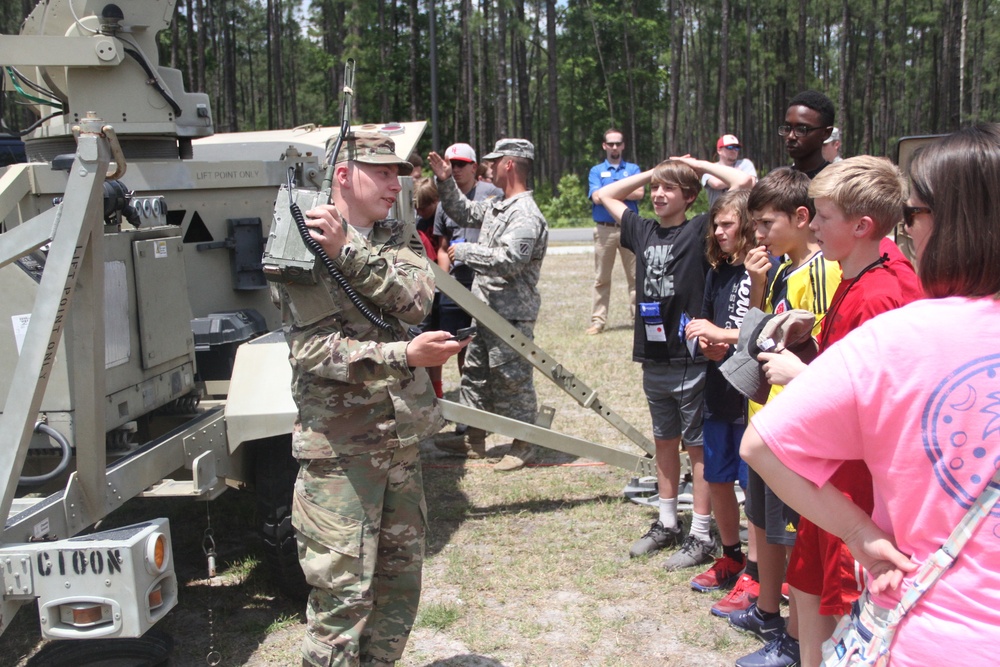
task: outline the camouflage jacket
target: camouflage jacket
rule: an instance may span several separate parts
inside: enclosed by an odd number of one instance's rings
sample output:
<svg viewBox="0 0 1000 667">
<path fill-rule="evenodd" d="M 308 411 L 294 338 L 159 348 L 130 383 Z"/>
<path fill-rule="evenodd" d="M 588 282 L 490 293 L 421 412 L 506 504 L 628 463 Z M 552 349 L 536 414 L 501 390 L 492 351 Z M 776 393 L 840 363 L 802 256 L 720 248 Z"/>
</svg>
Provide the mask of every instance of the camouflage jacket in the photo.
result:
<svg viewBox="0 0 1000 667">
<path fill-rule="evenodd" d="M 394 325 L 391 331 L 382 330 L 368 321 L 320 266 L 320 282 L 314 286 L 284 285 L 278 286 L 286 336 L 290 346 L 293 397 L 299 410 L 293 436 L 293 454 L 298 458 L 325 458 L 358 454 L 412 444 L 438 430 L 442 424 L 434 394 L 425 369 L 407 367 L 405 352 L 408 341 L 406 325 L 420 323 L 432 306 L 434 281 L 426 259 L 407 245 L 413 227 L 397 221 L 377 221 L 369 241 L 355 232 L 333 262 L 373 312 Z"/>
<path fill-rule="evenodd" d="M 481 227 L 478 243 L 464 243 L 455 245 L 455 259 L 465 263 L 475 270 L 472 292 L 509 321 L 536 321 L 540 305 L 540 296 L 537 289 L 542 261 L 546 253 L 548 237 L 547 224 L 530 191 L 503 200 L 491 199 L 476 202 L 468 200 L 459 190 L 453 178 L 438 183 L 440 202 L 449 216 L 464 227 Z"/>
</svg>

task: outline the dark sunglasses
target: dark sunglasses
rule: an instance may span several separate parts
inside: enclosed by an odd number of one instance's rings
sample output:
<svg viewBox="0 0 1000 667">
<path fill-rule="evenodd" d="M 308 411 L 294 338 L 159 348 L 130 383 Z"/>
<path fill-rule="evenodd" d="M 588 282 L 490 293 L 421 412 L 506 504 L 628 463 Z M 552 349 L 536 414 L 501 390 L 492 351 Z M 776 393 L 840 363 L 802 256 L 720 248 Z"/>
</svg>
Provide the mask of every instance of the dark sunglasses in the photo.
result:
<svg viewBox="0 0 1000 667">
<path fill-rule="evenodd" d="M 929 207 L 921 206 L 903 206 L 903 226 L 908 229 L 914 225 L 914 216 L 922 213 L 931 215 L 932 211 Z"/>
<path fill-rule="evenodd" d="M 729 150 L 740 151 L 741 147 L 738 145 L 727 145 L 723 147 Z"/>
<path fill-rule="evenodd" d="M 624 142 L 622 141 L 620 142 L 605 142 L 607 145 L 612 147 L 619 146 L 623 146 Z"/>
<path fill-rule="evenodd" d="M 798 124 L 794 125 L 788 124 L 781 124 L 777 129 L 780 136 L 787 136 L 793 133 L 797 136 L 803 136 L 815 130 L 824 129 L 830 126 L 811 127 L 804 124 Z"/>
<path fill-rule="evenodd" d="M 451 160 L 450 163 L 453 170 L 455 169 L 464 168 L 474 163 L 458 160 Z"/>
</svg>

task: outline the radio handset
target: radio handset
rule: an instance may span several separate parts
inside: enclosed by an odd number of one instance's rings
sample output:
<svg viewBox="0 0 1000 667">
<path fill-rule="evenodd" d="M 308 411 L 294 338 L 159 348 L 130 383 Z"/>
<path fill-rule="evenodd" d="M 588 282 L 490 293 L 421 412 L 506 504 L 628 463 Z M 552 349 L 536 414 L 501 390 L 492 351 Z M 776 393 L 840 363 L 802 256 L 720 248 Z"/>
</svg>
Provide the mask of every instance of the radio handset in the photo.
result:
<svg viewBox="0 0 1000 667">
<path fill-rule="evenodd" d="M 268 281 L 286 284 L 313 285 L 318 282 L 316 259 L 320 262 L 333 280 L 362 315 L 378 328 L 389 331 L 394 328 L 392 324 L 383 320 L 366 305 L 353 287 L 310 233 L 302 212 L 324 204 L 329 204 L 337 156 L 350 131 L 355 61 L 348 58 L 345 68 L 345 82 L 343 90 L 342 124 L 332 151 L 326 154 L 329 164 L 319 191 L 295 189 L 293 168 L 289 168 L 287 183 L 280 188 L 275 205 L 274 218 L 263 258 L 263 269 Z M 346 219 L 341 215 L 345 233 L 347 229 Z"/>
</svg>

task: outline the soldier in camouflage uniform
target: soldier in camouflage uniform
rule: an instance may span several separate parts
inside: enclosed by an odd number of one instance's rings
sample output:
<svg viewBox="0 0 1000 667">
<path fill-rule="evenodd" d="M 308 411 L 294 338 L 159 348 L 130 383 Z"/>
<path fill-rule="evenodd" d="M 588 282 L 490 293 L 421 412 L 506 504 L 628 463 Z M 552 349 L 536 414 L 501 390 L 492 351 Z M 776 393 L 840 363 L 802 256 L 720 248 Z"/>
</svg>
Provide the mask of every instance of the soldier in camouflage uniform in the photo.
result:
<svg viewBox="0 0 1000 667">
<path fill-rule="evenodd" d="M 305 665 L 346 667 L 393 664 L 400 659 L 417 611 L 420 591 L 426 512 L 417 442 L 441 428 L 441 418 L 425 368 L 441 364 L 464 347 L 445 332 L 428 332 L 408 341 L 407 326 L 419 324 L 431 306 L 435 285 L 426 259 L 408 246 L 413 226 L 385 219 L 400 190 L 398 174 L 409 174 L 413 167 L 395 155 L 392 140 L 382 134 L 357 132 L 346 139 L 337 158 L 331 202 L 305 213 L 310 232 L 370 310 L 392 325 L 385 331 L 368 320 L 322 269 L 318 285 L 278 285 L 293 372 L 292 391 L 299 411 L 293 434 L 293 452 L 301 466 L 293 498 L 292 520 L 296 529 L 302 568 L 311 587 L 303 652 Z"/>
<path fill-rule="evenodd" d="M 533 338 L 533 329 L 540 305 L 537 285 L 548 239 L 547 224 L 529 189 L 534 155 L 533 145 L 525 139 L 501 139 L 483 160 L 492 162 L 493 183 L 504 191 L 504 197 L 475 202 L 464 198 L 452 177 L 450 164 L 434 152 L 428 157 L 438 181 L 440 205 L 462 227 L 482 226 L 478 242 L 453 245 L 447 249 L 453 260 L 464 262 L 475 271 L 472 292 L 529 338 Z M 492 332 L 481 330 L 468 348 L 460 393 L 460 403 L 533 424 L 537 414 L 537 401 L 533 381 L 533 366 Z M 437 446 L 447 451 L 472 457 L 485 456 L 485 431 L 469 428 L 464 437 L 436 439 Z M 500 471 L 517 470 L 534 457 L 534 448 L 529 444 L 516 439 L 509 452 L 493 469 Z"/>
</svg>

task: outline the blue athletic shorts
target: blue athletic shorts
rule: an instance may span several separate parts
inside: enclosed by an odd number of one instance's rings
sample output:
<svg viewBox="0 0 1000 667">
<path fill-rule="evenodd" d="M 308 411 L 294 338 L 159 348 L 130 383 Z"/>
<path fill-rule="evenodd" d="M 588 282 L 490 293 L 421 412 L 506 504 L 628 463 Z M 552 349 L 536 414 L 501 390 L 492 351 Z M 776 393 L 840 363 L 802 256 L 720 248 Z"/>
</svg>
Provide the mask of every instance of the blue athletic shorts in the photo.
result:
<svg viewBox="0 0 1000 667">
<path fill-rule="evenodd" d="M 709 483 L 727 483 L 738 482 L 745 491 L 747 484 L 747 464 L 740 458 L 739 449 L 742 437 L 746 427 L 745 424 L 709 419 L 705 419 L 703 425 L 704 461 L 704 478 Z"/>
</svg>

